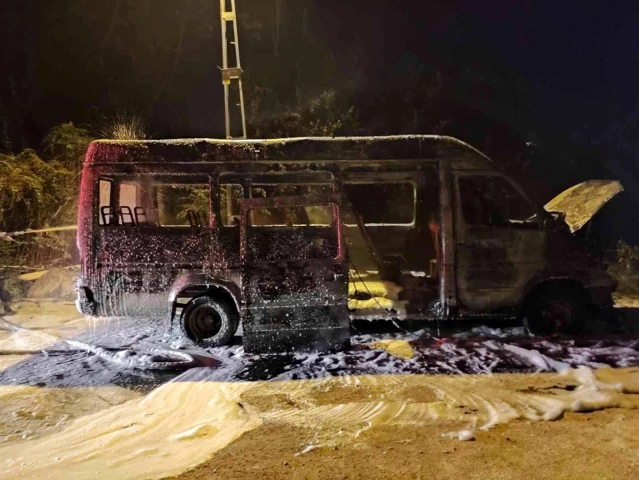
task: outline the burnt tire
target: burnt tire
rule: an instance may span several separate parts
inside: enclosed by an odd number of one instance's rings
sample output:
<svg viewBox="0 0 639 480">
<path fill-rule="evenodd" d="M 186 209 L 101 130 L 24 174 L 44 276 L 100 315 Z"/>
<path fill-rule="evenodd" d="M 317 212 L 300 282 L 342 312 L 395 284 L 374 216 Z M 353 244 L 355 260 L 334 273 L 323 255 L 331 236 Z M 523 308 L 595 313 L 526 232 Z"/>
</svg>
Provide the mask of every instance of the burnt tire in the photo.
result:
<svg viewBox="0 0 639 480">
<path fill-rule="evenodd" d="M 543 336 L 557 334 L 568 334 L 581 333 L 590 315 L 591 310 L 590 303 L 585 294 L 577 290 L 567 289 L 554 289 L 543 293 L 533 300 L 530 305 L 525 309 L 524 326 L 530 334 Z"/>
<path fill-rule="evenodd" d="M 238 328 L 239 320 L 235 306 L 228 300 L 221 298 L 213 298 L 206 296 L 201 296 L 193 299 L 188 303 L 181 317 L 180 326 L 182 334 L 197 344 L 204 347 L 216 347 L 223 346 L 229 343 Z"/>
</svg>

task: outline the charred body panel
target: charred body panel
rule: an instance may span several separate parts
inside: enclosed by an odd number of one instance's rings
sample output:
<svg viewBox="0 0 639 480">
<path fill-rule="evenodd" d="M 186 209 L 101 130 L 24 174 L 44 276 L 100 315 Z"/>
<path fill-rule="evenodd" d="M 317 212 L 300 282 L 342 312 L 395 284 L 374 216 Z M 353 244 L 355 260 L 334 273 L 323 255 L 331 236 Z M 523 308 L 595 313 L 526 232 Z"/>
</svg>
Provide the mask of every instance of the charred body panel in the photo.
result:
<svg viewBox="0 0 639 480">
<path fill-rule="evenodd" d="M 86 158 L 87 163 L 127 164 L 140 163 L 164 164 L 179 163 L 253 161 L 257 160 L 280 161 L 302 160 L 311 161 L 413 159 L 446 159 L 456 162 L 468 169 L 483 168 L 491 168 L 492 162 L 483 154 L 469 145 L 452 137 L 433 135 L 397 135 L 395 136 L 330 138 L 326 137 L 313 137 L 257 140 L 231 140 L 203 139 L 124 141 L 103 140 L 95 141 L 90 145 Z"/>
<path fill-rule="evenodd" d="M 241 314 L 243 325 L 244 347 L 248 352 L 265 353 L 310 349 L 317 350 L 341 349 L 349 346 L 350 330 L 347 308 L 348 279 L 339 208 L 340 198 L 338 194 L 326 197 L 317 196 L 250 199 L 243 201 L 241 218 L 242 304 Z M 327 207 L 330 218 L 324 218 L 321 226 L 294 226 L 294 218 L 274 219 L 279 211 L 292 214 L 295 208 Z M 271 214 L 265 221 L 256 214 L 265 210 Z M 272 225 L 279 221 L 287 221 L 285 226 Z"/>
<path fill-rule="evenodd" d="M 458 171 L 454 173 L 455 199 L 455 229 L 458 296 L 462 313 L 490 312 L 513 316 L 526 316 L 531 299 L 558 286 L 576 291 L 591 306 L 606 309 L 610 303 L 610 296 L 617 283 L 602 269 L 600 264 L 589 256 L 584 244 L 570 233 L 569 226 L 560 218 L 551 216 L 534 204 L 517 185 L 505 176 L 495 171 Z M 603 194 L 608 196 L 609 182 L 604 182 L 607 187 Z M 592 197 L 594 192 L 590 189 L 586 192 Z"/>
<path fill-rule="evenodd" d="M 454 174 L 455 204 L 455 233 L 458 292 L 458 300 L 463 308 L 475 311 L 504 311 L 515 310 L 528 283 L 546 268 L 545 246 L 546 236 L 542 222 L 543 214 L 516 185 L 495 171 L 473 172 L 459 171 Z"/>
</svg>

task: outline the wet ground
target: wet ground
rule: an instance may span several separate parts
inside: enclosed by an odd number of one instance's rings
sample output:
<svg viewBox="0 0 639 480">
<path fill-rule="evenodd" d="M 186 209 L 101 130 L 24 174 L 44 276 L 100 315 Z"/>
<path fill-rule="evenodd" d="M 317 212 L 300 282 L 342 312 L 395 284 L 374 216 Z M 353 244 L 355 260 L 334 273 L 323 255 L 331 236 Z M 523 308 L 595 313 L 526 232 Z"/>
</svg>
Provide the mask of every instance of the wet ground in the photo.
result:
<svg viewBox="0 0 639 480">
<path fill-rule="evenodd" d="M 616 325 L 591 325 L 588 332 L 579 336 L 529 337 L 517 324 L 485 321 L 481 325 L 465 322 L 425 323 L 406 330 L 401 323 L 360 321 L 353 324 L 352 350 L 335 353 L 301 353 L 260 356 L 244 354 L 239 335 L 230 346 L 204 350 L 185 345 L 168 336 L 166 323 L 161 319 L 139 319 L 85 320 L 76 313 L 72 304 L 44 302 L 17 304 L 17 315 L 3 317 L 12 323 L 4 326 L 4 342 L 0 334 L 0 358 L 12 362 L 0 372 L 0 385 L 23 385 L 43 387 L 82 387 L 111 385 L 146 392 L 180 375 L 183 369 L 158 370 L 142 364 L 137 368 L 131 358 L 150 348 L 177 350 L 192 354 L 200 367 L 211 367 L 217 381 L 246 381 L 320 378 L 326 376 L 414 373 L 425 374 L 462 374 L 525 373 L 560 370 L 561 365 L 597 368 L 604 366 L 619 367 L 639 366 L 639 308 L 617 308 L 619 316 Z M 114 355 L 104 358 L 63 342 L 65 338 L 101 347 Z M 8 340 L 20 337 L 23 343 L 18 347 Z M 18 333 L 9 331 L 11 324 L 24 329 Z"/>
<path fill-rule="evenodd" d="M 239 335 L 232 346 L 205 351 L 182 345 L 166 335 L 166 325 L 160 320 L 117 320 L 91 322 L 79 316 L 71 303 L 40 302 L 15 305 L 17 313 L 0 322 L 0 462 L 5 461 L 6 472 L 0 478 L 33 477 L 58 464 L 60 473 L 51 478 L 96 478 L 96 467 L 110 478 L 160 478 L 181 473 L 216 455 L 201 472 L 184 478 L 213 478 L 223 455 L 234 455 L 236 445 L 279 445 L 282 438 L 301 439 L 287 451 L 293 464 L 301 454 L 319 460 L 333 458 L 336 449 L 355 448 L 351 455 L 361 456 L 360 445 L 395 444 L 410 434 L 424 444 L 443 438 L 462 439 L 518 419 L 536 421 L 563 418 L 564 412 L 585 412 L 613 408 L 628 414 L 639 406 L 639 320 L 635 300 L 625 300 L 616 311 L 622 315 L 614 326 L 591 324 L 588 332 L 577 337 L 531 338 L 518 326 L 492 322 L 413 325 L 413 331 L 389 322 L 358 322 L 353 326 L 352 349 L 346 352 L 262 356 L 244 355 Z M 152 369 L 142 351 L 173 348 L 192 355 L 197 365 L 187 371 Z M 632 469 L 639 459 L 637 443 L 624 440 L 630 464 L 615 459 L 616 466 Z M 231 478 L 250 478 L 253 466 L 227 471 Z M 334 468 L 319 476 L 310 462 L 309 478 L 334 478 Z M 260 450 L 265 466 L 277 452 L 265 447 Z M 100 356 L 77 345 L 100 346 Z M 279 463 L 268 479 L 284 475 Z M 557 432 L 556 442 L 565 443 L 564 430 Z M 364 455 L 361 467 L 374 460 Z M 627 435 L 626 429 L 609 433 Z M 531 429 L 521 433 L 531 438 Z M 602 455 L 602 463 L 613 457 Z M 500 472 L 485 471 L 490 477 Z"/>
</svg>

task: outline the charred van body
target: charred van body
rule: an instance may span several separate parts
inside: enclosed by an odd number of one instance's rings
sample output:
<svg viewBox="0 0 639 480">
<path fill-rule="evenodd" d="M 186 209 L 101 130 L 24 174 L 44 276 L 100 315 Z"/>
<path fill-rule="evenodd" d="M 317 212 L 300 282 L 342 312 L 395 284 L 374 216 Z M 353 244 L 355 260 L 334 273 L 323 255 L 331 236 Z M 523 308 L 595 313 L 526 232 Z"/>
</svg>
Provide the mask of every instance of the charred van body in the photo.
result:
<svg viewBox="0 0 639 480">
<path fill-rule="evenodd" d="M 96 141 L 89 147 L 83 172 L 79 213 L 78 244 L 82 260 L 78 306 L 84 314 L 103 316 L 168 315 L 173 330 L 202 345 L 215 346 L 228 342 L 241 321 L 247 351 L 280 351 L 301 348 L 327 349 L 348 346 L 349 318 L 425 320 L 473 317 L 480 315 L 519 317 L 537 334 L 578 330 L 589 314 L 608 307 L 615 282 L 572 234 L 621 189 L 619 182 L 593 181 L 575 187 L 542 208 L 534 204 L 513 180 L 497 171 L 489 159 L 465 143 L 448 137 L 430 136 L 373 137 L 264 140 Z"/>
</svg>

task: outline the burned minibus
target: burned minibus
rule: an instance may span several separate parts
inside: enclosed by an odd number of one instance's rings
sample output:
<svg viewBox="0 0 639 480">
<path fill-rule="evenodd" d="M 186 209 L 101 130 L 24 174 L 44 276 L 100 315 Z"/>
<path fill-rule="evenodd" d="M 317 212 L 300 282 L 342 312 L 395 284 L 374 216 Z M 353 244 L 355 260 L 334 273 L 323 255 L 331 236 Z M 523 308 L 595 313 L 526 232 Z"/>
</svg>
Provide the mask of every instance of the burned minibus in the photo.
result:
<svg viewBox="0 0 639 480">
<path fill-rule="evenodd" d="M 172 331 L 203 346 L 220 346 L 230 341 L 241 321 L 245 350 L 255 352 L 342 348 L 348 345 L 351 319 L 441 320 L 483 317 L 520 317 L 532 332 L 543 334 L 578 330 L 589 315 L 609 306 L 615 283 L 596 258 L 592 258 L 573 234 L 622 187 L 615 181 L 593 181 L 572 189 L 543 208 L 535 204 L 511 178 L 497 171 L 491 160 L 467 144 L 450 137 L 413 135 L 409 136 L 253 140 L 94 141 L 88 149 L 82 176 L 77 239 L 83 266 L 78 284 L 78 307 L 83 314 L 97 316 L 168 316 Z M 586 191 L 585 202 L 575 196 Z"/>
</svg>

